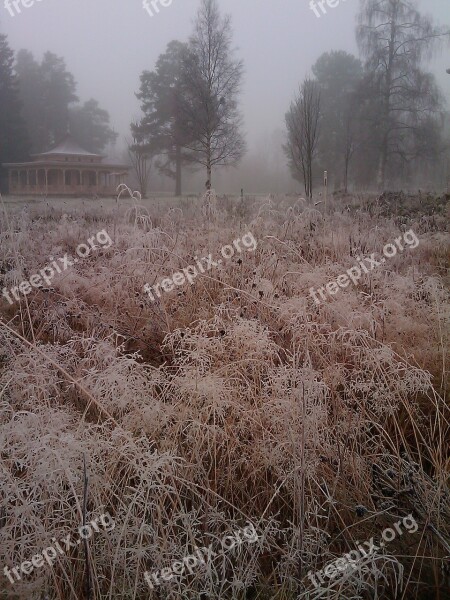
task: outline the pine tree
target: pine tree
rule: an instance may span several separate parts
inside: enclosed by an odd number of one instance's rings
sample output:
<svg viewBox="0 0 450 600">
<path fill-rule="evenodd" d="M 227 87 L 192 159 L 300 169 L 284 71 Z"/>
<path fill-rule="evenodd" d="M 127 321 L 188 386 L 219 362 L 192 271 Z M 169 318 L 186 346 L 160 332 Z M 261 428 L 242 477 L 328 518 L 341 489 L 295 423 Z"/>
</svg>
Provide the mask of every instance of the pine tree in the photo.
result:
<svg viewBox="0 0 450 600">
<path fill-rule="evenodd" d="M 114 143 L 119 135 L 110 128 L 109 124 L 110 120 L 109 113 L 100 107 L 98 102 L 94 99 L 90 99 L 81 106 L 77 106 L 70 109 L 69 119 L 70 123 L 70 130 L 73 138 L 84 148 L 92 152 L 99 153 L 110 143 Z"/>
<path fill-rule="evenodd" d="M 136 95 L 141 102 L 141 106 L 144 116 L 139 123 L 131 125 L 133 139 L 139 143 L 139 152 L 152 156 L 158 155 L 160 159 L 155 163 L 160 172 L 176 181 L 175 196 L 181 196 L 181 183 L 182 167 L 184 163 L 189 162 L 189 157 L 183 149 L 187 142 L 181 107 L 185 94 L 182 75 L 183 57 L 186 52 L 186 45 L 175 40 L 168 44 L 166 52 L 160 55 L 156 64 L 156 68 L 154 72 L 144 71 L 141 76 L 140 90 Z"/>
<path fill-rule="evenodd" d="M 16 74 L 14 70 L 14 54 L 8 43 L 6 35 L 0 34 L 0 165 L 9 162 L 24 160 L 28 159 L 29 147 L 28 138 L 24 121 L 21 112 L 21 104 L 19 100 L 18 83 Z M 7 174 L 6 169 L 0 168 L 0 189 L 5 192 L 7 184 Z"/>
</svg>

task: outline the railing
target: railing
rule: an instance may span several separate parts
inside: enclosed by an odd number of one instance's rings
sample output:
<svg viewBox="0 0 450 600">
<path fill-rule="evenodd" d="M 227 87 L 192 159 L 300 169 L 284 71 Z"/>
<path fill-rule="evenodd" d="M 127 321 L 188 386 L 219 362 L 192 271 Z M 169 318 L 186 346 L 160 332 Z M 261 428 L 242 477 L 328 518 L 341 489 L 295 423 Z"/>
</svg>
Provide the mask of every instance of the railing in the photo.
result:
<svg viewBox="0 0 450 600">
<path fill-rule="evenodd" d="M 12 183 L 9 192 L 9 194 L 15 194 L 64 195 L 87 195 L 91 196 L 96 194 L 99 195 L 115 195 L 116 190 L 116 186 L 104 186 L 72 185 L 51 185 L 45 186 L 45 184 L 39 185 L 31 185 Z"/>
</svg>

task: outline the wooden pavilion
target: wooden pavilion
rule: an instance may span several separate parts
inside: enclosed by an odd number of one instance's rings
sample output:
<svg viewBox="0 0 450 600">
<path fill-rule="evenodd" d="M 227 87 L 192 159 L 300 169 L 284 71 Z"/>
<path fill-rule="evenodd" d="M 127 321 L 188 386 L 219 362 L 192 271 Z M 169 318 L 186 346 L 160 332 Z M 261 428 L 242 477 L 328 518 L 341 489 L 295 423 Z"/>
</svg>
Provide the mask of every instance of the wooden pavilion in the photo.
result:
<svg viewBox="0 0 450 600">
<path fill-rule="evenodd" d="M 50 150 L 40 154 L 32 155 L 32 161 L 21 163 L 6 163 L 2 165 L 8 169 L 9 179 L 9 193 L 13 195 L 46 195 L 69 196 L 108 196 L 115 195 L 117 186 L 125 181 L 129 169 L 128 165 L 104 163 L 104 156 L 91 153 L 80 147 L 71 136 L 67 135 L 62 142 Z"/>
</svg>

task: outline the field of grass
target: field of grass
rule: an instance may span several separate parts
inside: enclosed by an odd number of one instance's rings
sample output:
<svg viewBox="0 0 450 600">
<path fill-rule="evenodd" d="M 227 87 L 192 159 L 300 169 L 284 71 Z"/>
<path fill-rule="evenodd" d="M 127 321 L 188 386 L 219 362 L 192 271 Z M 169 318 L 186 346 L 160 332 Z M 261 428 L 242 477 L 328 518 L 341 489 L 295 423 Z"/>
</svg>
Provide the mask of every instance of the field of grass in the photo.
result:
<svg viewBox="0 0 450 600">
<path fill-rule="evenodd" d="M 449 327 L 449 198 L 387 196 L 332 198 L 326 208 L 291 197 L 187 199 L 35 200 L 2 199 L 0 206 L 0 291 L 20 284 L 105 229 L 113 244 L 93 249 L 88 256 L 12 303 L 0 297 L 0 598 L 4 600 L 124 600 L 413 599 L 448 599 L 450 542 L 448 367 Z M 4 574 L 3 566 L 15 567 L 70 534 L 76 537 L 77 527 L 107 511 L 116 522 L 113 530 L 100 532 L 12 584 Z M 143 575 L 160 571 L 192 553 L 195 546 L 220 548 L 220 539 L 252 523 L 259 539 L 218 554 L 202 566 L 150 588 Z M 412 230 L 421 243 L 407 248 L 317 305 L 308 291 L 331 283 L 366 256 L 380 257 L 384 245 Z M 219 257 L 221 248 L 248 234 L 258 242 L 255 250 L 244 248 L 212 269 L 152 301 L 143 290 L 208 256 Z M 371 539 L 377 550 L 315 587 L 310 576 Z M 407 517 L 418 525 L 417 530 L 398 529 L 386 544 L 382 533 Z"/>
</svg>

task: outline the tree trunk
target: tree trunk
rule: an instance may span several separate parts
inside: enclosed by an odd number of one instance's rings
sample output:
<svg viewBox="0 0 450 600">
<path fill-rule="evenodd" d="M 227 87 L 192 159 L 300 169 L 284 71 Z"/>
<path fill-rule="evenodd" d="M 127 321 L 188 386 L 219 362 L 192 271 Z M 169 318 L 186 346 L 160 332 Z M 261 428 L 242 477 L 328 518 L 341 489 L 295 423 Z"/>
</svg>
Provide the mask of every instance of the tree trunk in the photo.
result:
<svg viewBox="0 0 450 600">
<path fill-rule="evenodd" d="M 385 188 L 386 176 L 387 158 L 388 152 L 388 136 L 384 134 L 383 139 L 381 146 L 380 155 L 380 159 L 378 173 L 378 186 L 382 192 Z"/>
<path fill-rule="evenodd" d="M 348 189 L 348 175 L 350 158 L 347 150 L 345 157 L 344 162 L 344 191 L 347 195 Z"/>
<path fill-rule="evenodd" d="M 177 197 L 181 196 L 182 192 L 182 178 L 181 180 L 182 172 L 182 158 L 181 147 L 177 144 L 176 151 L 176 185 L 175 196 Z"/>
<path fill-rule="evenodd" d="M 310 201 L 312 198 L 312 155 L 309 159 L 308 170 L 308 180 L 309 196 Z"/>
<path fill-rule="evenodd" d="M 211 190 L 212 186 L 212 176 L 211 155 L 211 143 L 209 139 L 208 143 L 207 152 L 207 175 L 206 188 L 208 191 Z"/>
<path fill-rule="evenodd" d="M 394 56 L 394 51 L 396 36 L 396 28 L 398 9 L 398 4 L 394 3 L 390 26 L 389 55 L 388 63 L 386 73 L 383 114 L 383 125 L 384 129 L 380 152 L 380 157 L 378 175 L 378 184 L 381 189 L 385 188 L 386 180 L 386 174 L 389 148 L 389 144 L 391 105 L 391 92 Z"/>
</svg>

